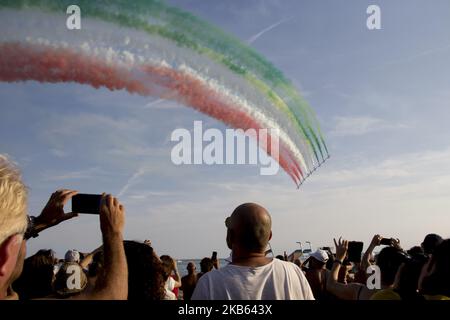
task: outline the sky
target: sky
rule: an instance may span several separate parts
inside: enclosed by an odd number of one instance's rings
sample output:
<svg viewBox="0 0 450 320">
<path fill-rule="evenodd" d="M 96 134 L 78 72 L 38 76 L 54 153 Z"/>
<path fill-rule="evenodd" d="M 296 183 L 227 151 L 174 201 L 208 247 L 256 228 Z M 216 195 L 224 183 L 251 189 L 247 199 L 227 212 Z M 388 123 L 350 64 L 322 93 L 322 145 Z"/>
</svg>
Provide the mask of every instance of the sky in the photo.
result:
<svg viewBox="0 0 450 320">
<path fill-rule="evenodd" d="M 261 176 L 256 165 L 208 166 L 175 166 L 169 157 L 174 143 L 169 140 L 175 128 L 193 129 L 193 121 L 202 120 L 206 127 L 227 129 L 222 123 L 176 103 L 74 84 L 0 83 L 0 152 L 8 154 L 22 169 L 25 182 L 30 189 L 29 210 L 31 215 L 38 215 L 51 193 L 60 188 L 72 188 L 84 193 L 110 193 L 117 195 L 126 208 L 125 238 L 135 240 L 151 239 L 157 252 L 179 258 L 202 258 L 217 250 L 220 257 L 228 257 L 224 219 L 242 202 L 260 203 L 271 213 L 273 222 L 272 248 L 277 255 L 298 249 L 297 241 L 310 241 L 313 247 L 332 246 L 334 237 L 363 241 L 367 246 L 374 234 L 399 238 L 405 248 L 419 244 L 428 232 L 450 237 L 450 125 L 450 2 L 445 0 L 364 1 L 360 0 L 340 1 L 257 0 L 171 0 L 167 2 L 199 16 L 247 43 L 269 60 L 289 78 L 316 113 L 332 157 L 298 190 L 283 170 L 274 176 Z M 41 248 L 53 248 L 61 257 L 67 249 L 75 248 L 85 252 L 95 249 L 101 242 L 98 215 L 82 215 L 47 231 L 28 243 L 28 253 L 32 254 Z M 368 30 L 366 9 L 372 3 L 381 7 L 381 30 Z"/>
</svg>

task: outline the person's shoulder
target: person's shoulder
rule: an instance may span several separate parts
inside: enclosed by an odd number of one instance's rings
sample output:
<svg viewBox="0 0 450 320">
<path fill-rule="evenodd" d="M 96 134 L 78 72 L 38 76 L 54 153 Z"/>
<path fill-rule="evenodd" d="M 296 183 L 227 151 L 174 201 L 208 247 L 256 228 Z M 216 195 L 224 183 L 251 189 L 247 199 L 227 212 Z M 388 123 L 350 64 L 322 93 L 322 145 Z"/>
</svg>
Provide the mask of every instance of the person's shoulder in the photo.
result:
<svg viewBox="0 0 450 320">
<path fill-rule="evenodd" d="M 306 277 L 305 276 L 302 270 L 298 266 L 291 262 L 287 261 L 283 261 L 278 259 L 274 259 L 273 267 L 275 271 L 279 272 L 283 272 L 292 274 L 296 274 L 298 276 L 302 279 Z"/>
<path fill-rule="evenodd" d="M 273 259 L 273 266 L 277 268 L 282 268 L 291 270 L 295 270 L 296 268 L 300 270 L 300 268 L 296 265 L 293 263 L 288 261 L 284 261 L 279 259 Z"/>
<path fill-rule="evenodd" d="M 190 279 L 191 276 L 189 275 L 190 274 L 186 275 L 182 277 L 181 278 L 182 282 L 184 280 Z"/>
</svg>

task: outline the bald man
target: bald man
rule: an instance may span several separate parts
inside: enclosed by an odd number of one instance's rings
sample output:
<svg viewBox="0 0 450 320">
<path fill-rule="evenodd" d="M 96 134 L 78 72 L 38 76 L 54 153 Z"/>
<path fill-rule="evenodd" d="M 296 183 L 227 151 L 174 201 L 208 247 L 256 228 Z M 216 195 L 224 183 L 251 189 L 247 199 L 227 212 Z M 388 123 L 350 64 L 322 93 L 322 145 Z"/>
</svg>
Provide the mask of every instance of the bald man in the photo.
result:
<svg viewBox="0 0 450 320">
<path fill-rule="evenodd" d="M 246 203 L 237 207 L 226 221 L 227 232 L 226 241 L 228 246 L 232 251 L 232 262 L 223 268 L 209 272 L 200 278 L 192 296 L 192 300 L 305 300 L 314 300 L 311 289 L 303 273 L 299 267 L 292 263 L 265 257 L 265 251 L 269 241 L 272 237 L 271 224 L 271 217 L 265 208 L 253 203 Z"/>
<path fill-rule="evenodd" d="M 187 268 L 188 274 L 182 277 L 181 281 L 182 283 L 181 289 L 183 292 L 183 299 L 186 300 L 191 300 L 192 295 L 198 280 L 196 271 L 196 267 L 194 263 L 193 262 L 189 262 L 187 266 Z"/>
</svg>

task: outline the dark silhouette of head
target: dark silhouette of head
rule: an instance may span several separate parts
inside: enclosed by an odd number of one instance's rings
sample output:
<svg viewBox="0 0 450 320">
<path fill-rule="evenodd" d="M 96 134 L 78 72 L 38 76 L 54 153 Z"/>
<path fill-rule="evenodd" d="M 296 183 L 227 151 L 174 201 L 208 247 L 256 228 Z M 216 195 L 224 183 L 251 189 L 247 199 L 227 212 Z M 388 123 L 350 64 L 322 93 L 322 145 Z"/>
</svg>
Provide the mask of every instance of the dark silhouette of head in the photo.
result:
<svg viewBox="0 0 450 320">
<path fill-rule="evenodd" d="M 415 246 L 413 247 L 407 251 L 408 254 L 413 257 L 418 256 L 424 256 L 424 251 L 422 247 L 420 246 Z"/>
<path fill-rule="evenodd" d="M 214 266 L 213 267 L 213 263 L 211 259 L 211 258 L 206 257 L 202 259 L 200 263 L 201 272 L 204 273 L 206 273 L 212 270 Z"/>
<path fill-rule="evenodd" d="M 51 250 L 40 250 L 34 255 L 24 260 L 22 275 L 14 282 L 13 287 L 15 291 L 19 294 L 20 298 L 25 300 L 45 297 L 53 293 L 53 289 L 52 285 L 54 280 L 54 274 L 53 270 L 54 266 L 54 257 L 51 253 Z"/>
<path fill-rule="evenodd" d="M 425 254 L 428 255 L 432 254 L 435 248 L 443 241 L 442 237 L 436 234 L 427 234 L 422 243 L 422 247 L 424 251 Z"/>
<path fill-rule="evenodd" d="M 153 248 L 143 243 L 132 241 L 124 241 L 124 245 L 128 268 L 128 300 L 162 300 L 165 296 L 163 275 L 164 273 L 162 264 L 154 252 Z"/>
<path fill-rule="evenodd" d="M 419 280 L 422 268 L 426 262 L 426 258 L 423 254 L 421 259 L 418 255 L 416 258 L 411 258 L 401 265 L 398 271 L 396 282 L 396 290 L 400 295 L 403 300 L 421 300 L 422 297 L 418 294 L 417 290 L 419 285 Z"/>
<path fill-rule="evenodd" d="M 430 274 L 423 279 L 421 286 L 423 294 L 436 295 L 442 295 L 450 297 L 450 239 L 446 239 L 439 244 L 435 249 L 432 255 L 429 266 Z"/>
<path fill-rule="evenodd" d="M 396 275 L 399 268 L 403 263 L 407 261 L 407 256 L 400 249 L 393 247 L 388 246 L 382 249 L 377 257 L 376 263 L 380 269 L 381 275 L 381 281 L 384 285 L 388 286 L 393 284 L 395 280 Z"/>
<path fill-rule="evenodd" d="M 227 221 L 227 246 L 235 252 L 238 251 L 248 253 L 264 253 L 269 241 L 272 237 L 271 226 L 271 218 L 267 210 L 258 204 L 252 203 L 246 203 L 237 207 Z"/>
<path fill-rule="evenodd" d="M 189 275 L 190 273 L 190 275 L 195 273 L 196 267 L 194 263 L 193 262 L 189 262 L 186 269 L 187 269 L 188 273 Z"/>
</svg>

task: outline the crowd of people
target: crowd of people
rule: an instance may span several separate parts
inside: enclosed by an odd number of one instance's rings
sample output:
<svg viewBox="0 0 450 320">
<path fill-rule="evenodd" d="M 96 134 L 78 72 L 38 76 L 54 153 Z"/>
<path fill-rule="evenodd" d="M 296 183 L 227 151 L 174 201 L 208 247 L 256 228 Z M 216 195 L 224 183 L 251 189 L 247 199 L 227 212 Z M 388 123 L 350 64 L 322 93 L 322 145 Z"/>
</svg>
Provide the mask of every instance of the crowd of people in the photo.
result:
<svg viewBox="0 0 450 320">
<path fill-rule="evenodd" d="M 275 300 L 450 300 L 450 239 L 444 239 L 435 234 L 428 234 L 420 245 L 404 251 L 398 239 L 391 239 L 386 244 L 380 235 L 375 235 L 365 253 L 358 259 L 350 259 L 348 241 L 340 238 L 335 241 L 335 254 L 328 248 L 319 249 L 304 259 L 300 256 L 283 254 L 274 258 L 267 255 L 267 246 L 272 237 L 272 218 L 265 208 L 255 203 L 246 203 L 237 207 L 225 221 L 227 246 L 231 251 L 230 263 L 220 267 L 217 255 L 202 259 L 198 273 L 194 262 L 187 264 L 187 275 L 181 278 L 175 259 L 167 255 L 158 255 L 150 240 L 142 242 L 124 240 L 125 207 L 112 195 L 102 194 L 99 217 L 102 244 L 90 253 L 83 253 L 73 249 L 68 250 L 63 259 L 58 259 L 52 250 L 41 250 L 26 259 L 26 243 L 47 229 L 76 217 L 78 213 L 64 213 L 64 206 L 77 192 L 73 190 L 57 190 L 51 197 L 39 216 L 30 218 L 27 214 L 27 189 L 22 180 L 20 170 L 6 156 L 0 155 L 0 299 L 84 299 L 88 300 L 109 299 L 148 300 Z"/>
</svg>

